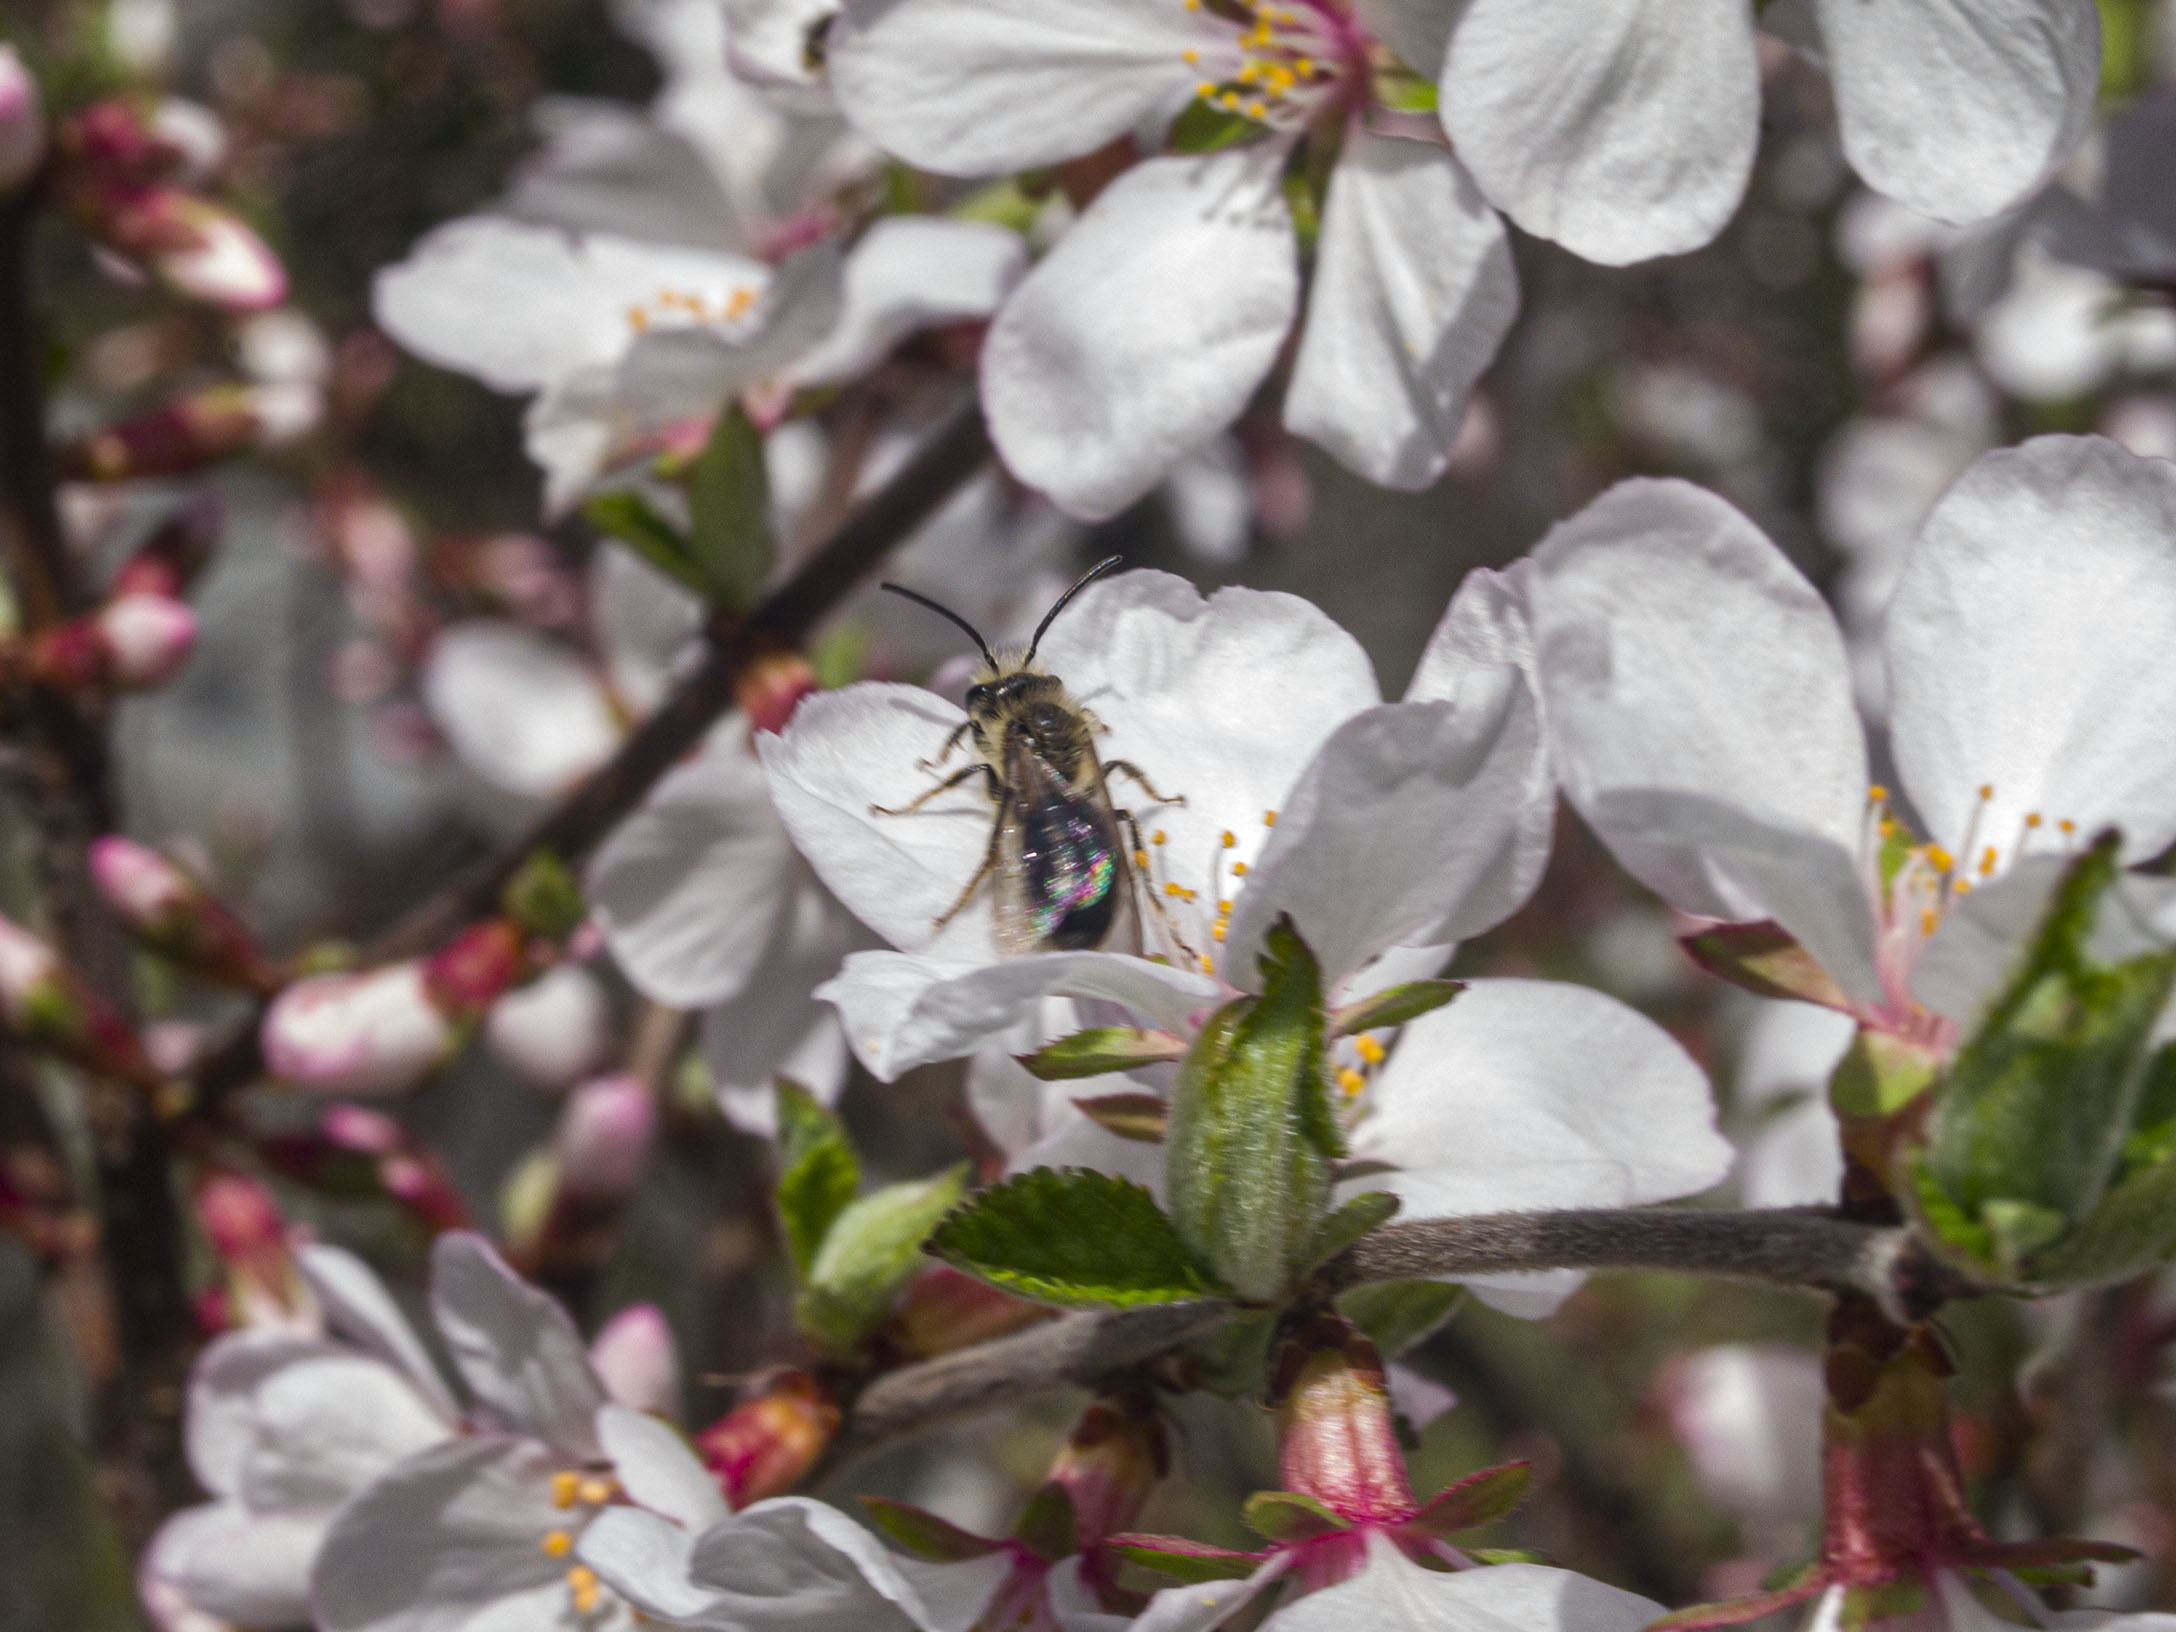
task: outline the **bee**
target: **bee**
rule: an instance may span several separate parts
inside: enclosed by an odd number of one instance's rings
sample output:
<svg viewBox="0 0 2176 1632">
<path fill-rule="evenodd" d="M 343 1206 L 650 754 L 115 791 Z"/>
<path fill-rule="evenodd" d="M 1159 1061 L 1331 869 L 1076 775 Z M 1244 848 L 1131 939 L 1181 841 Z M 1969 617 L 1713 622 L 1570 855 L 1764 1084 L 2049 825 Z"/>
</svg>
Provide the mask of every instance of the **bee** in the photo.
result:
<svg viewBox="0 0 2176 1632">
<path fill-rule="evenodd" d="M 996 813 L 981 866 L 934 927 L 942 929 L 991 881 L 999 945 L 1009 952 L 1094 949 L 1136 940 L 1131 867 L 1119 833 L 1123 827 L 1136 856 L 1145 856 L 1132 814 L 1111 801 L 1110 778 L 1125 774 L 1156 803 L 1183 804 L 1185 800 L 1162 794 L 1127 760 L 1100 761 L 1092 739 L 1101 726 L 1035 658 L 1045 632 L 1079 592 L 1118 564 L 1116 555 L 1098 563 L 1063 593 L 1042 618 L 1025 653 L 998 655 L 968 620 L 938 602 L 892 582 L 880 586 L 950 619 L 973 639 L 983 659 L 964 697 L 967 716 L 923 769 L 938 770 L 970 736 L 975 758 L 901 807 L 871 806 L 872 814 L 907 815 L 950 789 L 982 777 Z"/>
</svg>

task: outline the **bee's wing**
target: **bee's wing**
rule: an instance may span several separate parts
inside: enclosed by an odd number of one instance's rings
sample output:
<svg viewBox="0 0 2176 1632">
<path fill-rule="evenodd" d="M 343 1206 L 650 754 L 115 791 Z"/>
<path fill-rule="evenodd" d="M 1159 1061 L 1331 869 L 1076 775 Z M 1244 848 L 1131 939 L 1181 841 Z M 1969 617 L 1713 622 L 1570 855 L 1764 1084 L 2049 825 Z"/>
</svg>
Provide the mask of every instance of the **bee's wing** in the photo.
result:
<svg viewBox="0 0 2176 1632">
<path fill-rule="evenodd" d="M 1018 739 L 1006 748 L 1006 797 L 1001 801 L 998 867 L 993 885 L 999 943 L 1008 951 L 1099 948 L 1116 944 L 1122 929 L 1131 934 L 1130 877 L 1116 819 L 1093 761 L 1079 784 L 1069 784 L 1029 743 Z"/>
</svg>

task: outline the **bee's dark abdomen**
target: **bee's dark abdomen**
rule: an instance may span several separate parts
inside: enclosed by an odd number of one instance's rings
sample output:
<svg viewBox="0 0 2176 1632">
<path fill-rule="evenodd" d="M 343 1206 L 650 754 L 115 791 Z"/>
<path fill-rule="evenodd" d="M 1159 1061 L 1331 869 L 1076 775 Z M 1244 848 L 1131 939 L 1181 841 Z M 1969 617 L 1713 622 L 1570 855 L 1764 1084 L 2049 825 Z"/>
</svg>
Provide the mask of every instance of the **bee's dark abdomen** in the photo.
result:
<svg viewBox="0 0 2176 1632">
<path fill-rule="evenodd" d="M 1091 805 L 1078 798 L 1049 796 L 1021 809 L 1021 880 L 1038 944 L 1058 950 L 1091 949 L 1101 945 L 1114 926 L 1118 905 L 1119 869 L 1111 832 Z"/>
</svg>

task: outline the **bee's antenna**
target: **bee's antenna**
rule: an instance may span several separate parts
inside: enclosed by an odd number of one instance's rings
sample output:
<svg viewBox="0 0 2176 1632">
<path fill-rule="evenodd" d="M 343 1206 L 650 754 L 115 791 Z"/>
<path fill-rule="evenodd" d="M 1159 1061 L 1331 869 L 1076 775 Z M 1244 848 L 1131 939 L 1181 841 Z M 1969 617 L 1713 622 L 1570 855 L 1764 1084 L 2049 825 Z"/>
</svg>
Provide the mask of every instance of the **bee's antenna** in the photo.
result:
<svg viewBox="0 0 2176 1632">
<path fill-rule="evenodd" d="M 984 660 L 993 668 L 999 667 L 998 661 L 980 632 L 961 615 L 931 598 L 896 583 L 887 581 L 879 583 L 880 588 L 922 605 L 949 620 L 965 631 L 975 642 Z"/>
<path fill-rule="evenodd" d="M 1022 663 L 1032 662 L 1042 638 L 1059 614 L 1082 589 L 1120 564 L 1122 556 L 1114 555 L 1104 559 L 1092 567 L 1057 599 L 1038 625 Z"/>
</svg>

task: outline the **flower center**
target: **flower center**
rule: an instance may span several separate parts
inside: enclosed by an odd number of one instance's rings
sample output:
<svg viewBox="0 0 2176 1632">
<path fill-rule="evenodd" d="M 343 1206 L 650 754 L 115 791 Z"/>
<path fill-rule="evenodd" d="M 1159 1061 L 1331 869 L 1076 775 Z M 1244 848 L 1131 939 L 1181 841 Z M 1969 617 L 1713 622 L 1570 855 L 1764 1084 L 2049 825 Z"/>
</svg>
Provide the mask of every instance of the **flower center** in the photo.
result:
<svg viewBox="0 0 2176 1632">
<path fill-rule="evenodd" d="M 546 1531 L 538 1546 L 545 1556 L 557 1561 L 571 1558 L 577 1535 L 597 1513 L 619 1494 L 620 1488 L 614 1479 L 562 1469 L 551 1476 L 552 1507 L 568 1515 L 565 1522 Z M 571 1563 L 564 1573 L 572 1607 L 577 1616 L 588 1617 L 600 1608 L 602 1586 L 595 1572 L 585 1564 Z"/>
<path fill-rule="evenodd" d="M 1246 117 L 1280 131 L 1298 130 L 1308 124 L 1365 60 L 1367 40 L 1354 20 L 1323 0 L 1294 0 L 1286 5 L 1263 0 L 1237 0 L 1209 7 L 1238 28 L 1233 54 L 1188 49 L 1183 55 L 1188 64 L 1204 72 L 1195 94 L 1203 104 Z M 1184 0 L 1189 10 L 1202 10 L 1206 0 Z"/>
<path fill-rule="evenodd" d="M 667 288 L 627 307 L 625 315 L 630 330 L 638 336 L 659 328 L 732 327 L 746 319 L 758 299 L 757 290 L 736 283 L 711 296 L 697 291 Z"/>
</svg>

